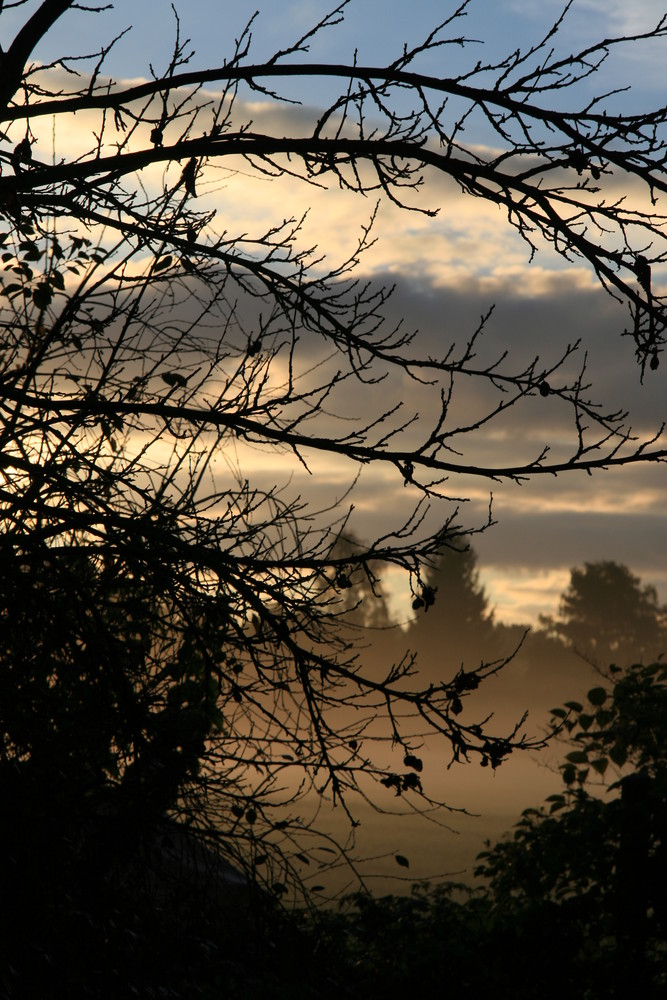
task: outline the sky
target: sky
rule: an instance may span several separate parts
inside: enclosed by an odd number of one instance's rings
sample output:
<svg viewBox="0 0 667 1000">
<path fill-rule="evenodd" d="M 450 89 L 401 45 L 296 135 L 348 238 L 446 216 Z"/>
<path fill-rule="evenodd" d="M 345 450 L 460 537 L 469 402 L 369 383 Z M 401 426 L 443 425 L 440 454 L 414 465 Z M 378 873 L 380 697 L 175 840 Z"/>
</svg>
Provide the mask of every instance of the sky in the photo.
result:
<svg viewBox="0 0 667 1000">
<path fill-rule="evenodd" d="M 515 358 L 555 360 L 565 343 L 580 338 L 588 355 L 593 395 L 610 406 L 630 409 L 635 430 L 649 432 L 667 418 L 667 363 L 641 387 L 631 342 L 618 336 L 626 321 L 580 266 L 567 269 L 546 249 L 529 265 L 527 250 L 497 210 L 463 197 L 439 178 L 427 178 L 420 203 L 440 210 L 436 220 L 381 205 L 376 230 L 377 244 L 362 263 L 361 273 L 378 282 L 397 283 L 390 311 L 418 330 L 425 355 L 440 348 L 444 337 L 461 342 L 491 305 L 496 305 L 487 340 L 489 353 L 509 347 Z M 625 563 L 667 601 L 667 466 L 563 476 L 518 487 L 493 485 L 495 526 L 475 539 L 484 583 L 498 620 L 535 623 L 539 613 L 553 613 L 573 566 L 604 558 Z M 262 224 L 279 213 L 311 210 L 304 237 L 318 242 L 333 262 L 353 247 L 372 206 L 356 197 L 238 176 L 206 196 L 230 229 Z M 165 0 L 121 1 L 97 17 L 75 10 L 61 21 L 37 56 L 45 61 L 65 51 L 84 53 L 128 26 L 134 29 L 112 51 L 106 68 L 117 78 L 137 79 L 164 68 L 173 42 L 174 18 Z M 286 0 L 282 2 L 190 0 L 179 7 L 182 34 L 193 41 L 192 67 L 221 63 L 257 6 L 261 11 L 252 28 L 256 62 L 288 43 L 331 7 L 320 0 Z M 318 61 L 347 61 L 356 47 L 360 63 L 384 63 L 396 57 L 404 42 L 415 44 L 454 8 L 432 0 L 354 0 L 345 11 L 345 21 L 316 39 L 308 57 Z M 480 58 L 491 59 L 540 39 L 562 7 L 554 0 L 476 0 L 451 31 L 485 42 L 441 48 L 422 62 L 425 71 L 449 76 Z M 567 52 L 611 34 L 649 29 L 667 9 L 667 0 L 576 0 L 557 43 Z M 632 82 L 632 93 L 618 95 L 618 106 L 639 111 L 664 103 L 664 56 L 655 45 L 622 49 L 580 93 L 588 95 Z M 478 453 L 503 459 L 516 450 L 531 453 L 560 433 L 559 416 L 546 407 L 490 431 Z M 401 485 L 380 472 L 362 475 L 355 497 L 355 530 L 362 538 L 406 506 L 408 497 Z M 328 95 L 325 86 L 309 85 L 304 107 L 275 110 L 254 96 L 252 112 L 258 127 L 288 130 L 300 114 L 310 119 Z M 349 470 L 318 460 L 316 478 L 295 469 L 290 488 L 318 499 L 344 492 L 352 477 Z M 483 522 L 489 502 L 489 485 L 473 481 L 453 486 L 456 495 L 466 490 L 465 520 L 471 524 Z M 245 458 L 257 476 L 278 474 L 267 453 Z M 4 47 L 12 35 L 13 18 L 25 17 L 25 8 L 2 14 L 0 38 Z M 408 407 L 422 405 L 412 385 L 395 387 Z M 470 126 L 469 141 L 483 144 L 489 138 L 481 124 Z M 282 88 L 288 96 L 304 98 L 298 84 Z M 364 409 L 351 398 L 350 414 Z M 73 128 L 87 129 L 84 115 Z M 395 608 L 406 611 L 395 594 Z"/>
</svg>

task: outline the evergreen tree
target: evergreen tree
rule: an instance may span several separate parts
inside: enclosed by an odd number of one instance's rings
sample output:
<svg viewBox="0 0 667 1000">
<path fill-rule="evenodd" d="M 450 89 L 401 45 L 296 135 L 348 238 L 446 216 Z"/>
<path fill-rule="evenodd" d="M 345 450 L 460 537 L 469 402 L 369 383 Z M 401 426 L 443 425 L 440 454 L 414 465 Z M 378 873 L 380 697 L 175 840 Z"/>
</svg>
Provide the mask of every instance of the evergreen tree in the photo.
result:
<svg viewBox="0 0 667 1000">
<path fill-rule="evenodd" d="M 572 568 L 569 586 L 562 596 L 557 619 L 542 615 L 541 622 L 549 633 L 560 637 L 582 655 L 604 669 L 612 662 L 623 665 L 636 661 L 648 662 L 667 652 L 667 609 L 659 604 L 656 590 L 653 586 L 645 585 L 625 566 L 612 561 L 585 563 L 583 569 Z"/>
</svg>

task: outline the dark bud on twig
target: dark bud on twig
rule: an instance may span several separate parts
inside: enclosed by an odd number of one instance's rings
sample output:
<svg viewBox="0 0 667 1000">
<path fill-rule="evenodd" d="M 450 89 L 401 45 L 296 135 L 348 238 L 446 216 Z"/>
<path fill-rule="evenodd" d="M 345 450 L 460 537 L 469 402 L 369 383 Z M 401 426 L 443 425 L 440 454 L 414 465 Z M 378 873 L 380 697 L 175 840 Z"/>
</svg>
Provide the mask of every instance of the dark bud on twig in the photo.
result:
<svg viewBox="0 0 667 1000">
<path fill-rule="evenodd" d="M 348 576 L 343 572 L 339 572 L 336 578 L 336 582 L 337 586 L 341 589 L 348 589 L 352 586 Z"/>
<path fill-rule="evenodd" d="M 182 174 L 181 181 L 184 185 L 187 193 L 193 197 L 197 197 L 195 185 L 197 169 L 197 161 L 195 157 L 192 157 L 188 162 L 185 167 Z"/>
<path fill-rule="evenodd" d="M 435 602 L 435 594 L 437 588 L 433 588 L 429 586 L 425 586 L 422 591 L 422 596 L 426 612 Z"/>
<path fill-rule="evenodd" d="M 651 294 L 651 266 L 646 258 L 642 255 L 637 255 L 635 259 L 635 270 L 639 284 L 649 297 Z"/>
<path fill-rule="evenodd" d="M 26 137 L 17 144 L 13 151 L 13 155 L 16 161 L 26 163 L 32 162 L 32 151 L 29 139 Z"/>
<path fill-rule="evenodd" d="M 475 690 L 479 687 L 480 681 L 479 676 L 473 672 L 466 672 L 462 670 L 454 677 L 453 686 L 458 693 L 470 690 Z"/>
<path fill-rule="evenodd" d="M 421 597 L 417 596 L 412 603 L 412 609 L 416 611 L 424 607 L 424 602 Z"/>
<path fill-rule="evenodd" d="M 150 140 L 152 144 L 156 146 L 161 147 L 163 142 L 163 131 L 160 127 L 156 126 L 151 131 L 150 136 Z"/>
<path fill-rule="evenodd" d="M 542 397 L 546 397 L 550 394 L 551 390 L 549 383 L 544 379 L 539 386 L 539 392 Z"/>
<path fill-rule="evenodd" d="M 404 766 L 412 768 L 417 772 L 421 772 L 423 769 L 423 761 L 419 758 L 415 756 L 410 754 L 406 754 L 404 758 Z"/>
<path fill-rule="evenodd" d="M 650 369 L 654 371 L 658 369 L 660 363 L 659 358 L 657 351 L 655 351 L 652 355 L 650 363 Z"/>
<path fill-rule="evenodd" d="M 568 159 L 569 165 L 573 167 L 580 176 L 589 165 L 588 160 L 585 154 L 580 150 L 575 148 L 568 152 Z"/>
</svg>

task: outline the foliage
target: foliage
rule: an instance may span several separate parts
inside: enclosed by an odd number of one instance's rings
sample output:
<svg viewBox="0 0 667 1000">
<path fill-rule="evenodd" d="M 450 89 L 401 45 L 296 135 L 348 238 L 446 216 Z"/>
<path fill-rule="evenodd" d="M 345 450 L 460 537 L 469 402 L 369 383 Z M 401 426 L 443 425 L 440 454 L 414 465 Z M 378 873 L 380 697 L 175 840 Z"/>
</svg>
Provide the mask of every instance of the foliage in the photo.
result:
<svg viewBox="0 0 667 1000">
<path fill-rule="evenodd" d="M 550 912 L 558 914 L 558 921 L 575 932 L 574 964 L 584 982 L 590 979 L 589 996 L 615 995 L 614 988 L 625 989 L 630 981 L 644 984 L 644 995 L 658 995 L 667 980 L 667 956 L 664 945 L 667 934 L 667 915 L 664 892 L 667 858 L 667 666 L 636 664 L 624 670 L 611 666 L 607 682 L 589 690 L 586 704 L 571 701 L 551 713 L 572 747 L 561 766 L 564 791 L 550 796 L 542 807 L 525 811 L 512 836 L 481 854 L 477 873 L 488 879 L 493 898 L 500 911 L 530 920 Z M 549 948 L 559 944 L 551 938 Z"/>
<path fill-rule="evenodd" d="M 647 661 L 667 651 L 667 609 L 659 605 L 655 588 L 649 585 L 641 587 L 641 582 L 626 566 L 610 561 L 584 563 L 584 569 L 572 568 L 569 586 L 561 598 L 558 619 L 543 616 L 542 623 L 551 634 L 559 636 L 583 655 L 602 666 L 612 662 L 627 666 L 634 657 Z"/>
</svg>

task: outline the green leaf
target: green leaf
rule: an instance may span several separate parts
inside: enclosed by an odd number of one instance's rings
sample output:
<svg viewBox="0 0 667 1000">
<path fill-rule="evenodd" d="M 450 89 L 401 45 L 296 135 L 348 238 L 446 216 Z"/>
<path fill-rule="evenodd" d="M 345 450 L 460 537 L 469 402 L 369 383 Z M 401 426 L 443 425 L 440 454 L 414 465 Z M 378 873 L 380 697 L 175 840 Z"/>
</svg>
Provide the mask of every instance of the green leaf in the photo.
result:
<svg viewBox="0 0 667 1000">
<path fill-rule="evenodd" d="M 595 706 L 601 706 L 606 700 L 608 695 L 606 689 L 602 687 L 597 687 L 588 691 L 587 696 L 590 703 Z"/>
<path fill-rule="evenodd" d="M 409 860 L 403 855 L 398 854 L 394 856 L 398 865 L 402 867 L 409 868 Z"/>
</svg>

